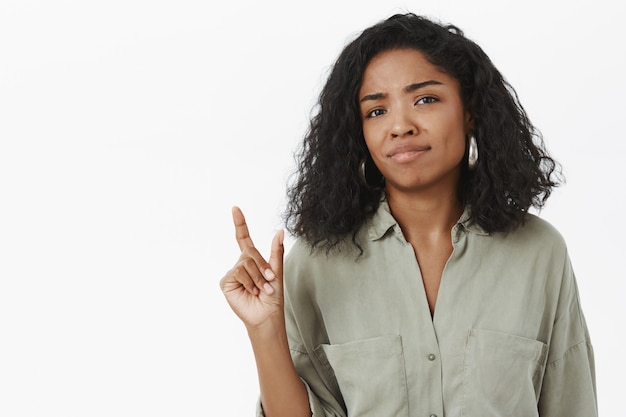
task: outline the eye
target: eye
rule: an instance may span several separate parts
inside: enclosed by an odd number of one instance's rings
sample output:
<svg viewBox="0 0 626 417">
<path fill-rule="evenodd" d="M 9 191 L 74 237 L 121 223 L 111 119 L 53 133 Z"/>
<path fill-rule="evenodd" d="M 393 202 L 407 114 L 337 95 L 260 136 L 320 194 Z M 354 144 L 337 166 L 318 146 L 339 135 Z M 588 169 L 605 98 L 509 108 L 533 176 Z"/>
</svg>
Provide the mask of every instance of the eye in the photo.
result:
<svg viewBox="0 0 626 417">
<path fill-rule="evenodd" d="M 439 99 L 435 97 L 431 96 L 424 96 L 417 100 L 415 104 L 417 105 L 420 104 L 429 104 L 434 103 L 439 101 Z"/>
<path fill-rule="evenodd" d="M 386 113 L 386 110 L 382 109 L 378 108 L 380 109 L 376 109 L 372 110 L 366 114 L 365 118 L 372 118 L 380 116 Z"/>
</svg>

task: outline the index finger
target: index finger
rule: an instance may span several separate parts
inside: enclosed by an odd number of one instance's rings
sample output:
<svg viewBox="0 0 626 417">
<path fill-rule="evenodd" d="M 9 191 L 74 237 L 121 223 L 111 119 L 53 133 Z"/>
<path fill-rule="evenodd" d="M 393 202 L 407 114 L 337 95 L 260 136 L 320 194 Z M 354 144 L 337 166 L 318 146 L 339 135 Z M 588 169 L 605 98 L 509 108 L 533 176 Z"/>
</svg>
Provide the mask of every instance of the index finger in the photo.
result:
<svg viewBox="0 0 626 417">
<path fill-rule="evenodd" d="M 235 227 L 235 236 L 240 249 L 242 251 L 246 248 L 251 247 L 255 247 L 249 233 L 245 218 L 240 208 L 235 205 L 232 209 L 232 214 L 233 220 Z"/>
</svg>

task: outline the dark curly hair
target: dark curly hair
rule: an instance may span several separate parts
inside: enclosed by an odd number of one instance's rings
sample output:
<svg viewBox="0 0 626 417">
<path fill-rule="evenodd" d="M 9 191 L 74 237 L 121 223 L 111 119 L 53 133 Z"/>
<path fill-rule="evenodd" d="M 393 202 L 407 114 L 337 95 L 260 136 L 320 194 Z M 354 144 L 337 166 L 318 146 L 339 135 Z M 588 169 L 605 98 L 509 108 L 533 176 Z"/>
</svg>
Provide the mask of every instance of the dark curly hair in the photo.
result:
<svg viewBox="0 0 626 417">
<path fill-rule="evenodd" d="M 317 111 L 296 157 L 298 176 L 288 189 L 288 204 L 285 216 L 287 230 L 296 236 L 304 238 L 309 244 L 329 249 L 350 235 L 355 245 L 358 230 L 376 211 L 384 195 L 384 188 L 369 186 L 359 179 L 359 166 L 363 160 L 371 160 L 363 135 L 358 95 L 365 69 L 371 59 L 382 52 L 394 49 L 413 49 L 422 53 L 428 61 L 458 81 L 463 105 L 473 118 L 480 158 L 475 171 L 463 166 L 458 193 L 463 204 L 470 207 L 471 220 L 488 232 L 507 232 L 521 226 L 529 206 L 542 207 L 556 185 L 561 182 L 560 167 L 547 153 L 540 134 L 531 123 L 514 90 L 495 67 L 483 50 L 453 25 L 443 25 L 412 13 L 393 16 L 365 30 L 341 52 L 320 95 Z"/>
</svg>

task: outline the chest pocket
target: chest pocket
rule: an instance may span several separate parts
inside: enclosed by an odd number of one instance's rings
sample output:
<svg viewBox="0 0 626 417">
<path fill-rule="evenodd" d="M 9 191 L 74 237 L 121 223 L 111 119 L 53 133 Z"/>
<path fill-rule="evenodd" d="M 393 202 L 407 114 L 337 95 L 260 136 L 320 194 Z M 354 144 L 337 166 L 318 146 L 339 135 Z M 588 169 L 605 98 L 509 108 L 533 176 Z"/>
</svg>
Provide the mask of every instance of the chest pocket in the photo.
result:
<svg viewBox="0 0 626 417">
<path fill-rule="evenodd" d="M 407 391 L 407 384 L 401 336 L 393 335 L 363 340 L 353 341 L 345 344 L 321 345 L 316 349 L 316 353 L 322 362 L 326 362 L 333 371 L 347 408 L 347 414 L 352 417 L 408 416 Z"/>
<path fill-rule="evenodd" d="M 543 342 L 508 334 L 472 329 L 469 334 L 465 350 L 463 379 L 464 383 L 464 416 L 514 416 L 527 417 L 538 416 L 537 406 L 548 348 Z"/>
</svg>

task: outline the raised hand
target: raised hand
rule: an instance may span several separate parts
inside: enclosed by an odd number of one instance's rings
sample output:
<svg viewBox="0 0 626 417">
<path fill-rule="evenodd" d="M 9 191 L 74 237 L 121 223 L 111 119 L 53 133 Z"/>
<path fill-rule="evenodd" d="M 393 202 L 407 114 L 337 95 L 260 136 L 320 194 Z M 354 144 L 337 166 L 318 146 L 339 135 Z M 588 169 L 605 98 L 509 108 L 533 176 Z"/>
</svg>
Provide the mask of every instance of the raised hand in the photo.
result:
<svg viewBox="0 0 626 417">
<path fill-rule="evenodd" d="M 283 264 L 284 248 L 283 244 L 284 234 L 282 230 L 275 235 L 272 241 L 269 262 L 265 260 L 256 248 L 252 240 L 243 214 L 238 207 L 234 207 L 232 211 L 236 239 L 241 251 L 241 255 L 235 265 L 220 281 L 220 286 L 229 304 L 233 310 L 249 329 L 255 328 L 263 324 L 274 315 L 278 318 L 283 318 Z"/>
</svg>

